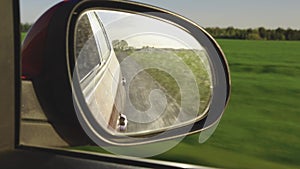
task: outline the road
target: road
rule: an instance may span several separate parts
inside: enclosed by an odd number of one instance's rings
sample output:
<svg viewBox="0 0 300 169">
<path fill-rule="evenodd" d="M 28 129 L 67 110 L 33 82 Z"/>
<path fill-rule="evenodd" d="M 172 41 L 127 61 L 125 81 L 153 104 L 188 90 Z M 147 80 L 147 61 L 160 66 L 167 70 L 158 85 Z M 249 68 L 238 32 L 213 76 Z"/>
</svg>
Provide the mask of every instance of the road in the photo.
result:
<svg viewBox="0 0 300 169">
<path fill-rule="evenodd" d="M 126 65 L 121 63 L 126 56 L 120 54 L 116 56 L 121 64 L 121 71 L 127 82 L 125 88 L 127 90 L 127 94 L 129 95 L 125 101 L 125 109 L 123 113 L 127 116 L 128 120 L 127 133 L 142 133 L 146 131 L 157 130 L 174 125 L 182 120 L 178 118 L 186 115 L 182 113 L 178 116 L 180 112 L 180 105 L 167 91 L 161 84 L 157 81 L 145 70 L 140 71 L 140 66 L 133 58 L 127 57 Z M 165 101 L 158 97 L 151 100 L 151 91 L 161 91 L 165 97 Z M 154 111 L 149 111 L 149 110 L 153 107 Z M 132 107 L 129 106 L 131 101 Z M 132 110 L 133 106 L 136 110 Z M 162 112 L 160 108 L 164 108 Z M 152 106 L 151 108 L 151 103 L 152 101 Z M 156 107 L 157 111 L 155 109 Z M 161 111 L 161 113 L 158 112 Z"/>
</svg>

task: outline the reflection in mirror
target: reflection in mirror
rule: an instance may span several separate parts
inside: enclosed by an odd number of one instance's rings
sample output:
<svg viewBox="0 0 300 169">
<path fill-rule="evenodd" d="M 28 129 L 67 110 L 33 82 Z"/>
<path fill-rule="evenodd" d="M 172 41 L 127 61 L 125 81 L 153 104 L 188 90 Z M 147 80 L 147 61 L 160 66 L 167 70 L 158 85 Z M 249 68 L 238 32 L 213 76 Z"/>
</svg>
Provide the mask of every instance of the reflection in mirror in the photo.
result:
<svg viewBox="0 0 300 169">
<path fill-rule="evenodd" d="M 90 110 L 85 116 L 92 118 L 94 122 L 114 135 L 144 136 L 148 134 L 154 134 L 204 118 L 209 108 L 213 90 L 212 85 L 212 73 L 208 54 L 199 42 L 183 28 L 171 22 L 155 18 L 148 14 L 134 14 L 122 12 L 101 10 L 92 10 L 82 14 L 77 21 L 75 32 L 75 42 L 76 69 L 80 82 L 81 89 Z"/>
</svg>

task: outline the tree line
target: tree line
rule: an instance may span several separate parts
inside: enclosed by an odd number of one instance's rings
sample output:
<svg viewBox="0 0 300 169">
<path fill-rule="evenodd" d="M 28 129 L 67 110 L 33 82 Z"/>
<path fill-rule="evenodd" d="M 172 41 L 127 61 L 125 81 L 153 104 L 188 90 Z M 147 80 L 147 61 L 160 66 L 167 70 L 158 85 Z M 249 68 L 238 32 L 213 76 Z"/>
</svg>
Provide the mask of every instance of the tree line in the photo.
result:
<svg viewBox="0 0 300 169">
<path fill-rule="evenodd" d="M 292 29 L 288 28 L 288 29 L 279 28 L 275 29 L 267 29 L 263 27 L 261 27 L 254 29 L 251 28 L 247 29 L 242 29 L 231 27 L 224 28 L 214 27 L 209 27 L 204 29 L 214 37 L 214 38 L 225 39 L 235 39 L 256 40 L 300 40 L 300 30 Z M 20 28 L 21 32 L 27 32 L 33 24 L 25 23 L 21 23 Z"/>
<path fill-rule="evenodd" d="M 211 34 L 214 38 L 227 39 L 235 39 L 256 40 L 300 40 L 300 30 L 290 29 L 291 28 L 285 29 L 281 28 L 273 29 L 267 29 L 263 27 L 260 27 L 256 29 L 250 29 L 252 28 L 246 29 L 240 29 L 232 27 L 223 28 L 215 27 L 208 27 L 210 28 L 205 28 L 206 31 Z"/>
</svg>

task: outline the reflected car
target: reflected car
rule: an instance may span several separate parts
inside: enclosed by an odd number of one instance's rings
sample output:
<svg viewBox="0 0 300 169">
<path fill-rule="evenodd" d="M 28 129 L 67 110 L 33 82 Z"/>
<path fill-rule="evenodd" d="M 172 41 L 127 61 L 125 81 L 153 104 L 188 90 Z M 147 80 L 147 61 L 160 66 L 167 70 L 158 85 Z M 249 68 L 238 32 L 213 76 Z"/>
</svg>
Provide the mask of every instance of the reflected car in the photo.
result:
<svg viewBox="0 0 300 169">
<path fill-rule="evenodd" d="M 118 60 L 117 59 L 111 42 L 98 15 L 92 10 L 81 15 L 75 27 L 75 48 L 76 64 L 73 76 L 77 76 L 79 79 L 81 88 L 87 105 L 98 123 L 104 128 L 114 131 L 118 130 L 119 126 L 117 121 L 124 116 L 119 116 L 123 110 L 123 98 L 124 88 L 121 81 L 124 81 Z"/>
</svg>

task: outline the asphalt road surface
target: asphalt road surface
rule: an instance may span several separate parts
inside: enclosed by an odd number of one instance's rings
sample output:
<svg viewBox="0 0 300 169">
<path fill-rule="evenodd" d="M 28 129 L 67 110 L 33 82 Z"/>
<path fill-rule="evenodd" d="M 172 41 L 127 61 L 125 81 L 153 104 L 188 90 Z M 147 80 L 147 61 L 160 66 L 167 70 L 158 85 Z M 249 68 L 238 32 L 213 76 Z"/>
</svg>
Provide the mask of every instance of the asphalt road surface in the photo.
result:
<svg viewBox="0 0 300 169">
<path fill-rule="evenodd" d="M 132 112 L 132 109 L 125 107 L 124 113 L 127 117 L 128 121 L 126 133 L 141 133 L 153 130 L 157 130 L 172 126 L 177 124 L 181 122 L 180 117 L 188 117 L 188 115 L 183 115 L 186 113 L 180 113 L 180 104 L 169 94 L 165 88 L 161 86 L 159 82 L 157 81 L 145 70 L 140 71 L 139 65 L 133 58 L 127 57 L 126 64 L 121 64 L 121 70 L 124 78 L 127 80 L 125 88 L 127 91 L 127 98 L 125 101 L 125 105 L 129 105 L 129 101 L 138 112 Z M 163 99 L 155 98 L 151 100 L 150 93 L 156 90 L 160 91 L 164 94 L 166 102 L 165 103 Z M 151 109 L 151 103 L 152 101 L 152 105 L 158 109 L 163 108 L 163 111 L 157 115 L 158 112 L 154 110 L 153 112 L 147 110 Z M 125 56 L 120 59 L 120 54 L 118 60 L 119 58 L 120 63 L 122 62 Z"/>
</svg>

